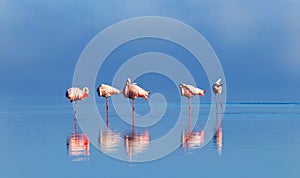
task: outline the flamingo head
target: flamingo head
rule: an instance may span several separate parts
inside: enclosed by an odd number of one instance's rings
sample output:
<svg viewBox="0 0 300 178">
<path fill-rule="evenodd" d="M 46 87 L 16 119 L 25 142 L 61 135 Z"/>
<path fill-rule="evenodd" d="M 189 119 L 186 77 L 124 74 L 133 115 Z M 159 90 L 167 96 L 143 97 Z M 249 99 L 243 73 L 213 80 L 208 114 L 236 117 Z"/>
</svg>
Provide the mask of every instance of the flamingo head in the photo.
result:
<svg viewBox="0 0 300 178">
<path fill-rule="evenodd" d="M 88 87 L 84 87 L 83 89 L 83 93 L 89 94 L 89 90 Z"/>
<path fill-rule="evenodd" d="M 221 85 L 220 82 L 221 84 L 221 79 L 219 78 L 216 82 L 217 85 Z"/>
<path fill-rule="evenodd" d="M 200 88 L 198 94 L 202 96 L 203 97 L 206 92 L 206 90 L 202 90 Z"/>
<path fill-rule="evenodd" d="M 126 82 L 126 85 L 129 85 L 131 83 L 131 79 L 129 77 Z"/>
</svg>

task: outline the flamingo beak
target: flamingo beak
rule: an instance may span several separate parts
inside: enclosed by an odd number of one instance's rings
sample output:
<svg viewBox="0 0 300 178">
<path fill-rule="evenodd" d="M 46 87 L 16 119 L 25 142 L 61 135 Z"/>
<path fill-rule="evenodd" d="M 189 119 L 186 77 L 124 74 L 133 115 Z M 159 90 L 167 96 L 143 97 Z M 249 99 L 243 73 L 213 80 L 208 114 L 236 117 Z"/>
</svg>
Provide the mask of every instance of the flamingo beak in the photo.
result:
<svg viewBox="0 0 300 178">
<path fill-rule="evenodd" d="M 203 90 L 203 92 L 199 92 L 199 96 L 200 95 L 203 97 L 206 92 L 206 90 Z"/>
</svg>

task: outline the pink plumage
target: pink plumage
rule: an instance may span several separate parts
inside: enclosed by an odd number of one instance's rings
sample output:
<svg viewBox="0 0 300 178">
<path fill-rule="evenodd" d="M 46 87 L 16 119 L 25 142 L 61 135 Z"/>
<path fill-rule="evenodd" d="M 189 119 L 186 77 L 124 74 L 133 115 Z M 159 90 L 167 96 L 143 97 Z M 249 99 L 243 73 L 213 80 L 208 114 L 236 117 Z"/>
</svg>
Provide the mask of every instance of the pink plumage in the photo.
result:
<svg viewBox="0 0 300 178">
<path fill-rule="evenodd" d="M 123 93 L 124 97 L 128 98 L 133 100 L 139 98 L 137 97 L 141 97 L 147 100 L 148 102 L 148 98 L 147 96 L 151 93 L 147 91 L 140 87 L 135 83 L 131 83 L 131 81 L 129 77 L 126 82 L 126 84 L 123 90 Z"/>
<path fill-rule="evenodd" d="M 108 128 L 108 97 L 109 97 L 115 94 L 120 94 L 123 92 L 111 86 L 104 84 L 100 84 L 102 85 L 99 85 L 97 92 L 98 92 L 98 96 L 103 97 L 107 98 L 106 99 L 106 125 Z"/>
<path fill-rule="evenodd" d="M 116 94 L 120 94 L 123 92 L 111 86 L 105 84 L 101 84 L 98 88 L 98 95 L 102 97 L 110 97 L 112 95 Z"/>
<path fill-rule="evenodd" d="M 66 93 L 66 96 L 70 101 L 71 102 L 79 100 L 83 100 L 87 98 L 89 93 L 89 89 L 86 87 L 85 87 L 81 90 L 80 88 L 76 87 L 71 87 L 73 88 L 69 88 Z"/>
<path fill-rule="evenodd" d="M 132 100 L 132 125 L 134 129 L 134 100 L 138 98 L 139 97 L 141 97 L 147 100 L 148 102 L 148 98 L 147 96 L 151 93 L 147 91 L 140 87 L 135 83 L 131 83 L 131 81 L 129 77 L 126 82 L 126 84 L 123 90 L 123 94 L 125 98 L 128 98 Z"/>
<path fill-rule="evenodd" d="M 199 88 L 197 88 L 191 85 L 183 84 L 179 84 L 180 92 L 181 92 L 181 96 L 186 96 L 184 97 L 190 98 L 196 95 L 199 95 L 204 96 L 204 95 L 206 91 L 207 90 L 203 90 Z"/>
</svg>

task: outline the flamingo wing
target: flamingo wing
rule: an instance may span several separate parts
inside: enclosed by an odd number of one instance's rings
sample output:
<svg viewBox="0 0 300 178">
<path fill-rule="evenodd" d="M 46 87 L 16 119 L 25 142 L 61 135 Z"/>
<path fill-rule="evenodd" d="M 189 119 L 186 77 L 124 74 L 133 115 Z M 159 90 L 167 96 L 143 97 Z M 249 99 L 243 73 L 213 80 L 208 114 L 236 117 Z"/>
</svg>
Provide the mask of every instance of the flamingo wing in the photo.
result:
<svg viewBox="0 0 300 178">
<path fill-rule="evenodd" d="M 116 94 L 121 94 L 122 92 L 122 91 L 116 88 L 110 86 L 110 93 L 111 95 Z"/>
<path fill-rule="evenodd" d="M 108 97 L 114 94 L 119 94 L 123 92 L 111 86 L 105 84 L 101 84 L 98 89 L 98 92 L 99 96 Z"/>
<path fill-rule="evenodd" d="M 181 95 L 184 96 L 189 97 L 193 96 L 193 94 L 190 86 L 185 84 L 181 84 L 179 85 L 181 90 Z"/>
<path fill-rule="evenodd" d="M 195 87 L 191 85 L 187 85 L 185 86 L 189 91 L 190 92 L 194 95 L 198 94 L 197 90 L 201 90 L 200 89 Z"/>
<path fill-rule="evenodd" d="M 130 89 L 130 91 L 135 98 L 140 97 L 141 97 L 147 100 L 148 102 L 148 98 L 147 96 L 151 93 L 147 91 L 137 85 L 133 84 L 131 84 Z"/>
<path fill-rule="evenodd" d="M 80 100 L 82 99 L 84 94 L 83 94 L 82 90 L 76 87 L 72 87 L 74 88 L 69 88 L 67 92 L 67 97 L 71 102 L 76 100 Z"/>
</svg>

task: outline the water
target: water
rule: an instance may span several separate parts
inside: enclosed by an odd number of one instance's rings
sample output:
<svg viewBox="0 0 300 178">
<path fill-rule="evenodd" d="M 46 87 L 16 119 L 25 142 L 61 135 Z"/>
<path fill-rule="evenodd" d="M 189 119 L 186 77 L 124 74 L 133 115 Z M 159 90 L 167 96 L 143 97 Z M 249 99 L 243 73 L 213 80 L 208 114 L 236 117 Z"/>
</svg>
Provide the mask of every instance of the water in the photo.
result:
<svg viewBox="0 0 300 178">
<path fill-rule="evenodd" d="M 184 139 L 178 137 L 178 142 L 182 142 L 181 146 L 169 155 L 161 159 L 144 163 L 136 163 L 116 160 L 102 153 L 90 143 L 88 144 L 79 129 L 77 137 L 74 129 L 73 120 L 73 108 L 68 102 L 63 102 L 43 104 L 30 101 L 25 104 L 13 102 L 6 104 L 1 103 L 0 116 L 0 127 L 1 131 L 0 142 L 1 157 L 0 162 L 0 177 L 7 177 L 132 177 L 250 177 L 281 177 L 298 178 L 300 174 L 299 168 L 300 162 L 300 129 L 300 103 L 228 103 L 224 117 L 223 125 L 217 136 L 213 139 L 203 148 L 199 148 L 199 144 L 202 140 L 201 129 L 205 122 L 204 118 L 208 112 L 201 108 L 200 119 L 197 123 L 192 136 L 188 142 Z M 129 154 L 133 157 L 141 155 L 151 146 L 151 140 L 157 138 L 166 133 L 165 129 L 172 128 L 174 119 L 171 112 L 181 105 L 177 103 L 172 103 L 172 108 L 162 121 L 150 128 L 137 128 L 133 134 L 130 125 L 120 121 L 114 111 L 110 108 L 109 123 L 113 132 L 99 131 L 99 147 L 105 151 L 114 152 L 121 148 L 130 161 Z M 147 106 L 137 104 L 136 107 L 142 112 L 147 111 Z M 188 127 L 183 127 L 182 132 L 182 137 L 186 136 Z M 99 102 L 98 108 L 104 107 L 103 103 Z M 101 111 L 101 115 L 105 115 L 105 111 Z M 187 121 L 185 126 L 189 126 Z"/>
</svg>

